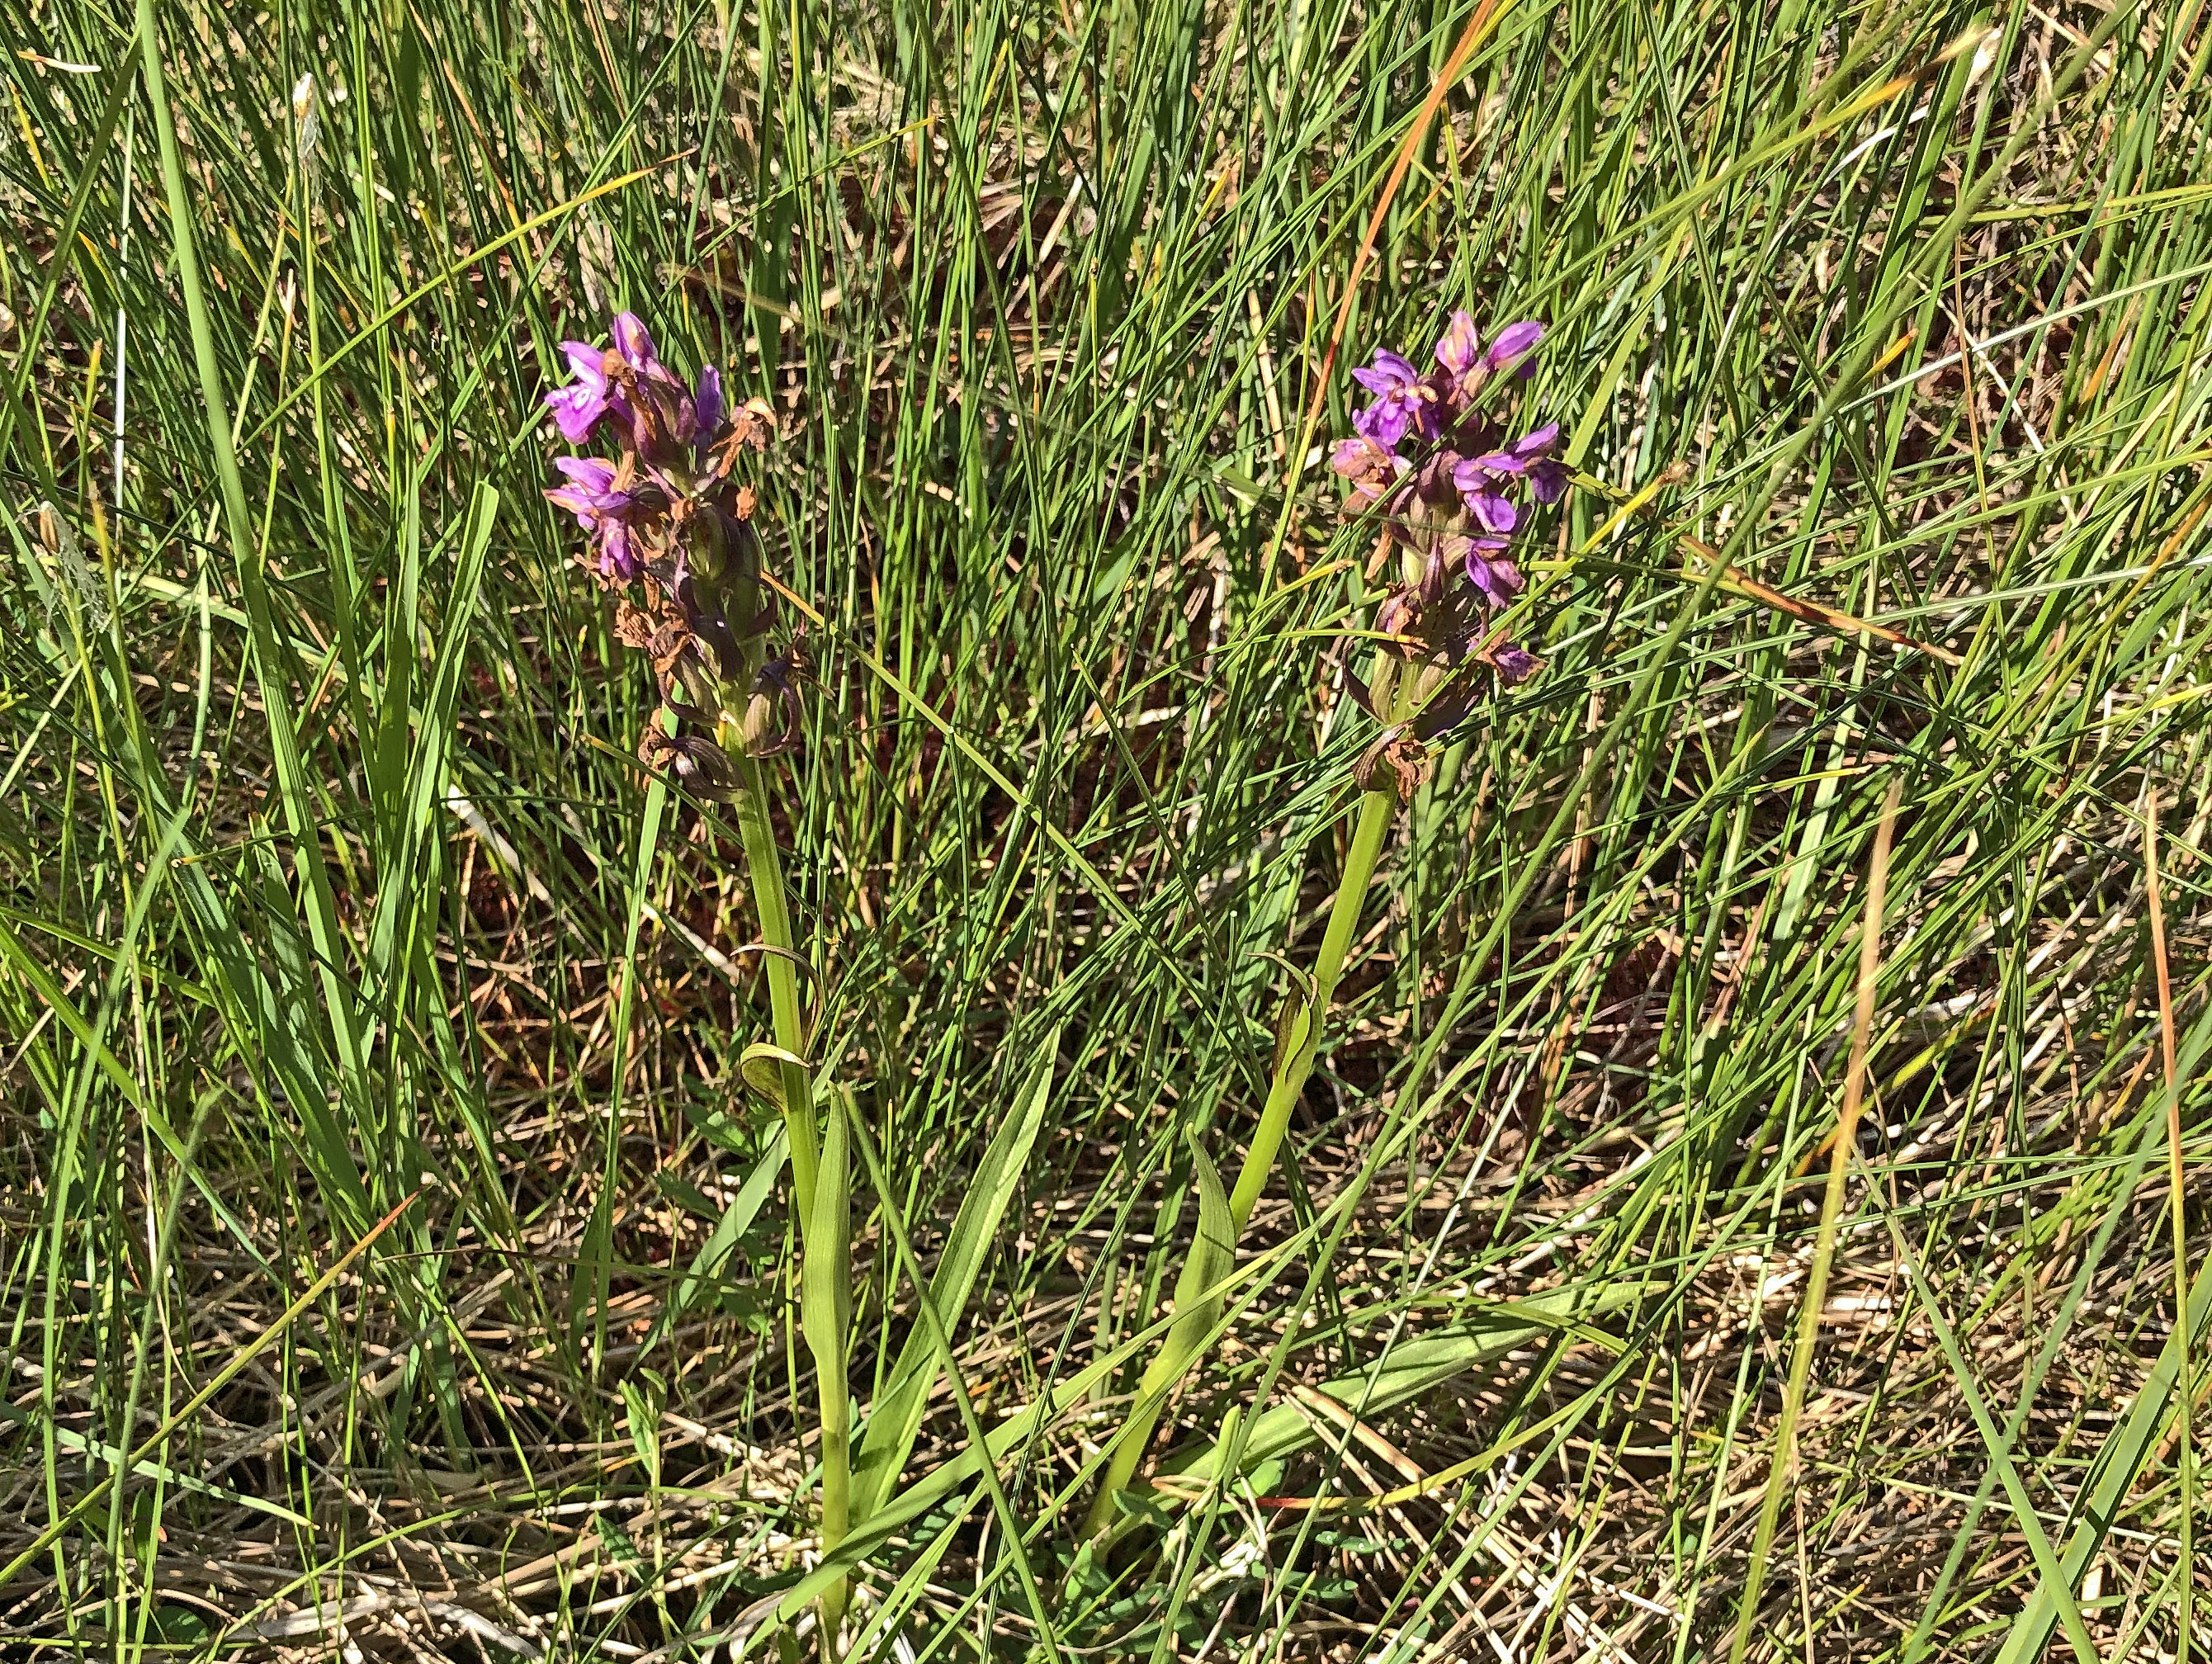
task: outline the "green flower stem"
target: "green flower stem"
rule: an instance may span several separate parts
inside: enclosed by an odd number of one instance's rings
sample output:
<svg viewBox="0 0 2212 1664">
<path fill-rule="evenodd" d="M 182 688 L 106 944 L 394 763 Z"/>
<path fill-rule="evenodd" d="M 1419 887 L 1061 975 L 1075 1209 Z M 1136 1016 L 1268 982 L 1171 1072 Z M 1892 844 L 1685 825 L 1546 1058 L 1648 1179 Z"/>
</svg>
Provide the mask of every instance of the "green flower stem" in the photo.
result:
<svg viewBox="0 0 2212 1664">
<path fill-rule="evenodd" d="M 787 907 L 762 764 L 733 740 L 728 748 L 741 782 L 735 805 L 750 884 L 760 917 L 775 1045 L 795 1059 L 806 1058 L 806 1032 L 799 995 L 798 958 Z M 784 1113 L 793 1184 L 794 1208 L 804 1241 L 813 1206 L 820 1135 L 812 1104 L 811 1072 L 805 1064 L 782 1064 Z"/>
<path fill-rule="evenodd" d="M 1370 789 L 1362 798 L 1352 841 L 1313 974 L 1313 988 L 1302 1034 L 1279 1060 L 1267 1098 L 1229 1201 L 1231 1218 L 1240 1236 L 1268 1181 L 1292 1111 L 1308 1081 L 1317 1051 L 1321 1029 L 1360 919 L 1384 841 L 1400 800 L 1394 785 Z"/>
<path fill-rule="evenodd" d="M 1235 1236 L 1239 1236 L 1267 1186 L 1291 1114 L 1314 1066 L 1321 1029 L 1366 902 L 1382 846 L 1400 802 L 1394 785 L 1369 789 L 1363 796 L 1351 847 L 1316 965 L 1310 997 L 1291 1006 L 1286 1022 L 1289 1042 L 1279 1058 L 1269 1092 L 1228 1205 Z M 1144 1375 L 1127 1419 L 1114 1436 L 1112 1457 L 1087 1519 L 1085 1535 L 1094 1539 L 1114 1524 L 1115 1496 L 1128 1486 L 1147 1448 L 1170 1391 L 1192 1364 L 1213 1318 L 1202 1302 L 1198 1322 L 1178 1322 L 1162 1343 Z"/>
<path fill-rule="evenodd" d="M 787 902 L 763 768 L 735 733 L 723 735 L 740 781 L 735 805 L 750 883 L 759 914 L 775 1044 L 793 1059 L 805 1060 L 807 1035 L 799 998 L 797 951 Z M 782 1102 L 802 1255 L 821 1254 L 834 1264 L 833 1280 L 848 1279 L 842 1136 L 831 1153 L 833 1194 L 818 1193 L 823 1148 L 813 1103 L 810 1065 L 803 1061 L 781 1063 Z M 835 1549 L 849 1530 L 851 1488 L 850 1400 L 842 1309 L 809 1339 L 815 1345 L 822 1449 L 822 1540 L 825 1552 Z M 842 1578 L 823 1593 L 818 1604 L 821 1657 L 835 1659 L 847 1607 L 848 1587 Z"/>
<path fill-rule="evenodd" d="M 817 1365 L 822 1430 L 822 1546 L 825 1556 L 836 1549 L 849 1531 L 851 1484 L 850 1450 L 850 1404 L 844 1377 L 832 1378 Z M 836 1658 L 848 1605 L 848 1582 L 842 1576 L 823 1591 L 817 1604 L 822 1657 Z"/>
</svg>

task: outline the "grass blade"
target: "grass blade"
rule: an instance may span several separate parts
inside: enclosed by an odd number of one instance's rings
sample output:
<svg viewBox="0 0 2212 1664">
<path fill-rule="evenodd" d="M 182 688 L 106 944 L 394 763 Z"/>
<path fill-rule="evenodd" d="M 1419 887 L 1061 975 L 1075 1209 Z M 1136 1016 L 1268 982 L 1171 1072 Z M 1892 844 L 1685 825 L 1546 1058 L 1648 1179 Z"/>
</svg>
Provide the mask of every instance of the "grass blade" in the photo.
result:
<svg viewBox="0 0 2212 1664">
<path fill-rule="evenodd" d="M 1048 1113 L 1060 1033 L 1055 1029 L 1044 1039 L 1012 1110 L 1004 1117 L 977 1165 L 934 1270 L 918 1296 L 951 1331 L 964 1313 L 977 1275 L 997 1242 L 1000 1222 L 1028 1180 L 1030 1152 Z M 921 1430 L 927 1400 L 943 1367 L 942 1351 L 927 1321 L 913 1324 L 862 1430 L 854 1473 L 853 1519 L 863 1522 L 889 1498 Z"/>
</svg>

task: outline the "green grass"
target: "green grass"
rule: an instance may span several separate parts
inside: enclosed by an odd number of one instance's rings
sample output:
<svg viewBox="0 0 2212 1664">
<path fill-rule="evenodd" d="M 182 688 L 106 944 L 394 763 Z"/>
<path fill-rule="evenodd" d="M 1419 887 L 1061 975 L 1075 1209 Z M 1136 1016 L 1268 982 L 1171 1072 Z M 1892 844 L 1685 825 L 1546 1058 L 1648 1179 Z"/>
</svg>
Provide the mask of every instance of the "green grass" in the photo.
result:
<svg viewBox="0 0 2212 1664">
<path fill-rule="evenodd" d="M 855 1540 L 866 1656 L 1334 1659 L 2167 1659 L 2210 1600 L 2201 1444 L 2212 1323 L 2208 1150 L 2212 22 L 2197 5 L 1499 7 L 1382 216 L 1326 385 L 1319 381 L 1364 232 L 1471 6 L 1463 4 L 157 7 L 168 133 L 112 0 L 19 8 L 0 147 L 0 1641 L 117 1657 L 715 1657 L 799 1581 L 818 1541 L 814 1356 L 801 1333 L 774 1125 L 739 1084 L 744 1048 L 771 1034 L 738 826 L 650 785 L 633 760 L 654 705 L 573 562 L 574 527 L 539 498 L 555 345 L 628 304 L 672 355 L 772 399 L 783 424 L 762 495 L 774 569 L 825 622 L 810 633 L 807 743 L 783 768 L 779 823 L 817 1060 L 858 1104 L 854 1395 L 865 1416 L 919 1332 L 909 1265 L 934 1262 L 994 1136 L 1051 1067 L 1042 1125 L 940 1379 L 887 1540 Z M 1316 1066 L 1245 1240 L 1218 1333 L 1164 1419 L 1154 1470 L 1186 1479 L 1140 1504 L 1110 1561 L 1074 1559 L 1105 1440 L 1134 1391 L 1197 1224 L 1194 1147 L 1226 1173 L 1266 1097 L 1277 1005 L 1313 963 L 1372 731 L 1343 692 L 1370 544 L 1309 447 L 1346 430 L 1345 372 L 1380 343 L 1424 352 L 1451 307 L 1549 321 L 1528 398 L 1562 420 L 1588 483 L 1539 522 L 1517 615 L 1540 675 L 1477 712 L 1388 838 Z M 1902 783 L 1832 1262 L 1814 1264 L 1858 994 L 1866 877 L 1885 793 Z M 1893 628 L 1941 656 L 1802 620 L 1709 580 L 1686 536 L 1759 584 Z M 2154 793 L 2177 1078 L 2161 1062 L 2144 808 Z M 1795 1472 L 1773 1464 L 1808 1278 L 1826 1291 L 1796 1404 Z M 956 1461 L 972 1427 L 1003 1451 L 995 1487 Z M 1357 1436 L 1310 1390 L 1353 1380 Z M 2189 1200 L 2169 1214 L 2169 1103 Z"/>
</svg>

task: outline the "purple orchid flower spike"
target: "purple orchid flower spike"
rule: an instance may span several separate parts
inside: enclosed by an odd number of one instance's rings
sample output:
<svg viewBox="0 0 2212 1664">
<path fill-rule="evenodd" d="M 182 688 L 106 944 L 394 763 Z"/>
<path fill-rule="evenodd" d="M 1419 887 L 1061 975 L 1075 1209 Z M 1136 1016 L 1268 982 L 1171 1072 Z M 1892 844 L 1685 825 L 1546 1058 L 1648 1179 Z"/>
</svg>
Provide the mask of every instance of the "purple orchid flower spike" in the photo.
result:
<svg viewBox="0 0 2212 1664">
<path fill-rule="evenodd" d="M 569 442 L 581 444 L 589 438 L 602 417 L 618 403 L 611 388 L 605 369 L 605 350 L 580 341 L 568 341 L 562 343 L 574 380 L 545 394 L 544 402 L 552 409 L 556 426 Z"/>
<path fill-rule="evenodd" d="M 1472 659 L 1495 671 L 1498 686 L 1510 689 L 1540 670 L 1540 660 L 1498 631 L 1484 640 L 1485 621 L 1511 608 L 1528 586 L 1512 555 L 1534 505 L 1559 501 L 1570 483 L 1557 422 L 1511 438 L 1510 397 L 1496 410 L 1488 398 L 1503 371 L 1526 373 L 1547 330 L 1533 319 L 1509 323 L 1486 342 L 1468 311 L 1456 310 L 1433 345 L 1434 367 L 1422 370 L 1387 348 L 1352 373 L 1372 400 L 1352 418 L 1355 434 L 1333 447 L 1330 466 L 1346 482 L 1346 514 L 1381 513 L 1372 573 L 1394 558 L 1399 571 L 1375 613 L 1382 641 L 1366 708 L 1396 736 L 1389 758 L 1404 791 L 1417 775 L 1424 746 L 1472 709 L 1472 691 L 1454 682 Z"/>
<path fill-rule="evenodd" d="M 578 559 L 600 587 L 617 593 L 616 625 L 622 640 L 648 653 L 668 708 L 686 721 L 744 719 L 750 706 L 730 704 L 731 689 L 750 686 L 775 622 L 774 602 L 763 581 L 759 540 L 746 525 L 756 507 L 756 492 L 729 477 L 740 452 L 764 447 L 775 422 L 769 405 L 757 398 L 733 409 L 718 368 L 704 367 L 694 385 L 661 362 L 651 335 L 637 314 L 624 313 L 613 319 L 611 347 L 565 342 L 573 380 L 548 398 L 564 434 L 576 443 L 596 435 L 607 439 L 614 457 L 564 456 L 553 459 L 560 478 L 544 495 L 574 517 L 588 539 Z M 763 754 L 750 733 L 740 743 L 752 754 Z"/>
<path fill-rule="evenodd" d="M 1428 391 L 1422 385 L 1419 371 L 1401 355 L 1386 349 L 1377 350 L 1372 368 L 1354 367 L 1351 374 L 1376 398 L 1365 411 L 1354 414 L 1353 424 L 1358 432 L 1385 450 L 1395 451 L 1411 429 L 1428 438 Z"/>
</svg>

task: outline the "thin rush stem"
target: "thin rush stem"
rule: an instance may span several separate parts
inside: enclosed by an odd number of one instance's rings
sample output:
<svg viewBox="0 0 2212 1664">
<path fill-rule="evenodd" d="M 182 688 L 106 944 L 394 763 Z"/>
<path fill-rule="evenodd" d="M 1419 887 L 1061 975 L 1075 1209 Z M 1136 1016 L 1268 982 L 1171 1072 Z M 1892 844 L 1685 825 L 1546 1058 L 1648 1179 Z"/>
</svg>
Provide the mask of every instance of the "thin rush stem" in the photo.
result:
<svg viewBox="0 0 2212 1664">
<path fill-rule="evenodd" d="M 2192 1617 L 2191 1578 L 2185 1569 L 2194 1565 L 2193 1524 L 2195 1494 L 2191 1371 L 2190 1365 L 2189 1271 L 2185 1205 L 2186 1196 L 2175 1023 L 2163 910 L 2158 850 L 2159 816 L 2157 789 L 2147 788 L 2144 843 L 2145 876 L 2159 1014 L 2161 1054 L 2166 1083 L 2170 1224 L 2175 1261 L 2176 1333 L 2180 1388 L 2176 1401 L 2176 1474 L 2181 1501 L 2179 1514 L 2179 1564 L 2185 1570 L 2176 1581 L 2178 1611 L 2176 1664 L 2189 1664 Z"/>
<path fill-rule="evenodd" d="M 740 744 L 729 748 L 741 782 L 735 805 L 751 887 L 760 918 L 775 1045 L 794 1058 L 805 1058 L 806 1035 L 799 993 L 796 953 L 763 774 L 759 760 L 745 753 Z M 782 1064 L 784 1112 L 793 1186 L 795 1212 L 804 1232 L 811 1218 L 820 1137 L 812 1103 L 811 1075 L 804 1064 Z"/>
<path fill-rule="evenodd" d="M 1881 939 L 1892 842 L 1903 788 L 1902 776 L 1892 779 L 1878 823 L 1867 878 L 1854 1017 L 1842 1106 L 1833 1140 L 1811 1264 L 1808 1273 L 1782 1409 L 1775 1436 L 1775 1452 L 1748 1564 L 1748 1576 L 1729 1655 L 1729 1664 L 1741 1664 L 1759 1612 L 1759 1600 L 1783 1497 L 1795 1479 L 1797 1423 L 1802 1409 L 1840 1225 L 1849 1167 L 1864 1102 L 1868 1060 L 1881 966 Z"/>
<path fill-rule="evenodd" d="M 1322 1026 L 1359 922 L 1383 842 L 1395 814 L 1399 799 L 1393 785 L 1370 789 L 1362 799 L 1351 847 L 1314 969 L 1312 993 L 1290 1017 L 1291 1042 L 1279 1058 L 1269 1092 L 1228 1205 L 1236 1236 L 1240 1236 L 1267 1182 L 1291 1116 L 1313 1066 Z M 1085 1524 L 1085 1536 L 1095 1537 L 1113 1524 L 1115 1496 L 1128 1486 L 1148 1446 L 1169 1394 L 1194 1359 L 1199 1339 L 1179 1326 L 1165 1337 L 1143 1377 L 1128 1418 L 1115 1436 L 1113 1454 Z"/>
</svg>

